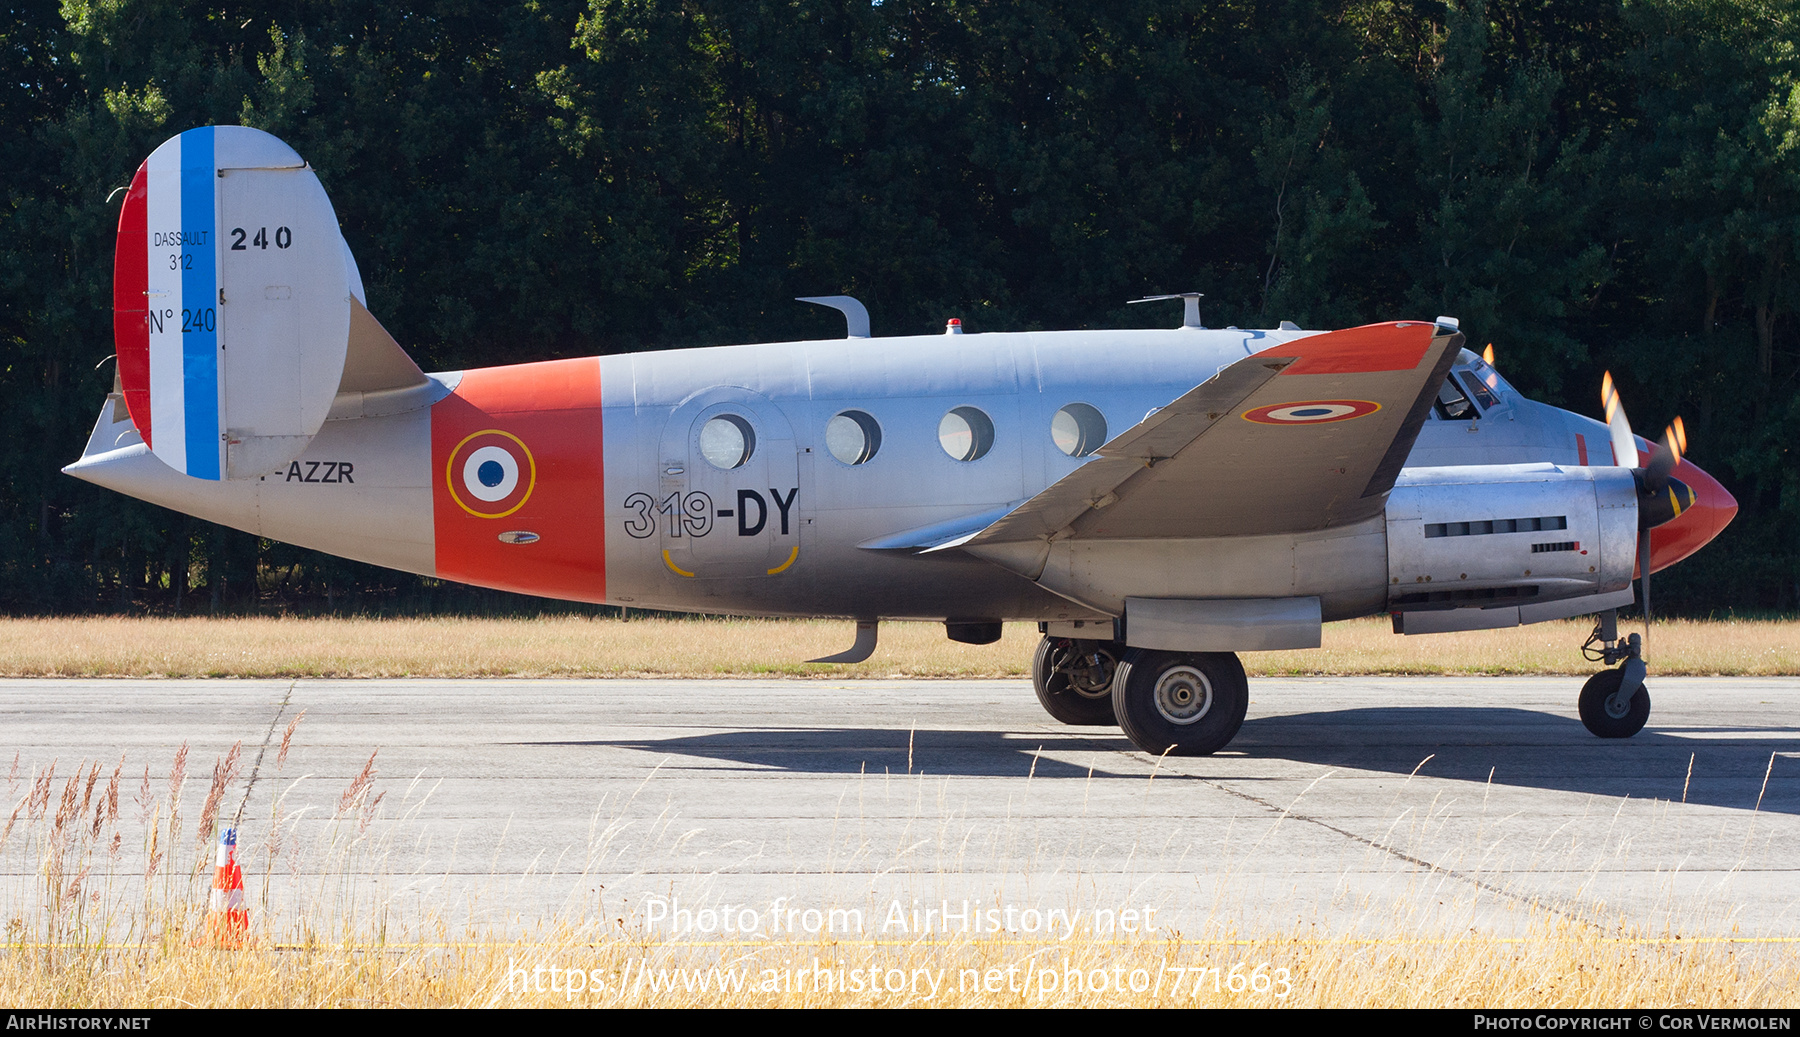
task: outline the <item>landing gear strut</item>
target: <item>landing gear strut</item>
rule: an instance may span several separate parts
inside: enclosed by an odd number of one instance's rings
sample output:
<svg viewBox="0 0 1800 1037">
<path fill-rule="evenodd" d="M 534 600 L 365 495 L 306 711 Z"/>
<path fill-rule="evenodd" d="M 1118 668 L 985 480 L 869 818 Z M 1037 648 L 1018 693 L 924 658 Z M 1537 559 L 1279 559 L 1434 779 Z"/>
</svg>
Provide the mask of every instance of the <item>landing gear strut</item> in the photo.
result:
<svg viewBox="0 0 1800 1037">
<path fill-rule="evenodd" d="M 1065 724 L 1080 726 L 1115 726 L 1111 687 L 1122 646 L 1112 642 L 1063 638 L 1044 636 L 1034 655 L 1032 670 L 1034 690 L 1041 704 L 1053 718 Z"/>
<path fill-rule="evenodd" d="M 1609 610 L 1598 615 L 1595 628 L 1582 649 L 1585 658 L 1610 664 L 1619 663 L 1619 667 L 1597 673 L 1586 682 L 1579 697 L 1579 711 L 1583 723 L 1592 734 L 1604 738 L 1626 738 L 1636 734 L 1646 723 L 1652 705 L 1644 682 L 1646 667 L 1642 657 L 1642 641 L 1637 633 L 1621 639 L 1617 632 L 1617 610 Z"/>
</svg>

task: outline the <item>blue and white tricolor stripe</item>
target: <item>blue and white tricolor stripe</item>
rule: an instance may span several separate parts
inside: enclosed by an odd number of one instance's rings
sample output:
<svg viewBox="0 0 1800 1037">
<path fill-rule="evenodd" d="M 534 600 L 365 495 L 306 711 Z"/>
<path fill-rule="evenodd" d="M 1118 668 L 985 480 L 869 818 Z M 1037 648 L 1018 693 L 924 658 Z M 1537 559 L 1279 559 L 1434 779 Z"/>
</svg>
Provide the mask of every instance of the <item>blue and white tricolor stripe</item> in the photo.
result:
<svg viewBox="0 0 1800 1037">
<path fill-rule="evenodd" d="M 193 477 L 220 480 L 224 448 L 221 425 L 217 189 L 213 127 L 188 130 L 156 150 L 147 160 L 144 200 L 147 258 L 146 314 L 149 402 L 155 429 L 154 450 L 164 463 Z"/>
</svg>

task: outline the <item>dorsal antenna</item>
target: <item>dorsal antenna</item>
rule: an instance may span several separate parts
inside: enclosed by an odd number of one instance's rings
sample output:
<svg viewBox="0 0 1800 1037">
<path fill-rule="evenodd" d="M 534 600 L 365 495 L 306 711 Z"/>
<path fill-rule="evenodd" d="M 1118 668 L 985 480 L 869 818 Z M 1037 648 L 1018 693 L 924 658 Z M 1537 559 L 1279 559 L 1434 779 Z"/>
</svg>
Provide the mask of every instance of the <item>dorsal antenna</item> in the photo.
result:
<svg viewBox="0 0 1800 1037">
<path fill-rule="evenodd" d="M 1205 326 L 1200 323 L 1199 300 L 1203 297 L 1203 293 L 1191 292 L 1183 293 L 1147 296 L 1136 300 L 1129 300 L 1128 305 L 1147 302 L 1180 299 L 1184 301 L 1184 314 L 1182 327 L 1189 329 L 1201 329 Z"/>
<path fill-rule="evenodd" d="M 817 297 L 797 297 L 796 301 L 818 305 L 839 310 L 845 315 L 848 338 L 871 338 L 869 314 L 865 306 L 856 298 L 844 295 Z"/>
</svg>

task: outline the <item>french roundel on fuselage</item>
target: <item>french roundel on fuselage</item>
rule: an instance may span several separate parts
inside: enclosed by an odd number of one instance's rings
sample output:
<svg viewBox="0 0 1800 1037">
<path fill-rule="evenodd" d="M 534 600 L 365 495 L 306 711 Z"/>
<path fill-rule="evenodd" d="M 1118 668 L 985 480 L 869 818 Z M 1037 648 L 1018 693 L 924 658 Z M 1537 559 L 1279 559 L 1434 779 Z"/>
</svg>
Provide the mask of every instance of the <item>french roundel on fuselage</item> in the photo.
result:
<svg viewBox="0 0 1800 1037">
<path fill-rule="evenodd" d="M 445 473 L 446 483 L 456 504 L 472 515 L 481 518 L 500 518 L 517 512 L 529 499 L 536 483 L 536 461 L 530 449 L 520 437 L 500 429 L 485 429 L 468 435 L 451 450 Z"/>
</svg>

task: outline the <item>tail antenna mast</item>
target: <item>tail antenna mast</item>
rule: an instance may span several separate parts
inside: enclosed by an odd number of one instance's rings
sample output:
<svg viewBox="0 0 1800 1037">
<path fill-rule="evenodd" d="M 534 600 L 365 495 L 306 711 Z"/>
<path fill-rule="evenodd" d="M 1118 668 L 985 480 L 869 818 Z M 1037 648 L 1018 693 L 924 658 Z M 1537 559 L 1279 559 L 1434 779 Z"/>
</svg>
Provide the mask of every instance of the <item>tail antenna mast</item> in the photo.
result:
<svg viewBox="0 0 1800 1037">
<path fill-rule="evenodd" d="M 1199 300 L 1204 297 L 1203 293 L 1188 292 L 1184 293 L 1147 296 L 1136 300 L 1129 300 L 1127 304 L 1134 304 L 1157 301 L 1180 299 L 1184 301 L 1184 314 L 1182 328 L 1187 329 L 1204 329 L 1200 321 Z"/>
</svg>

